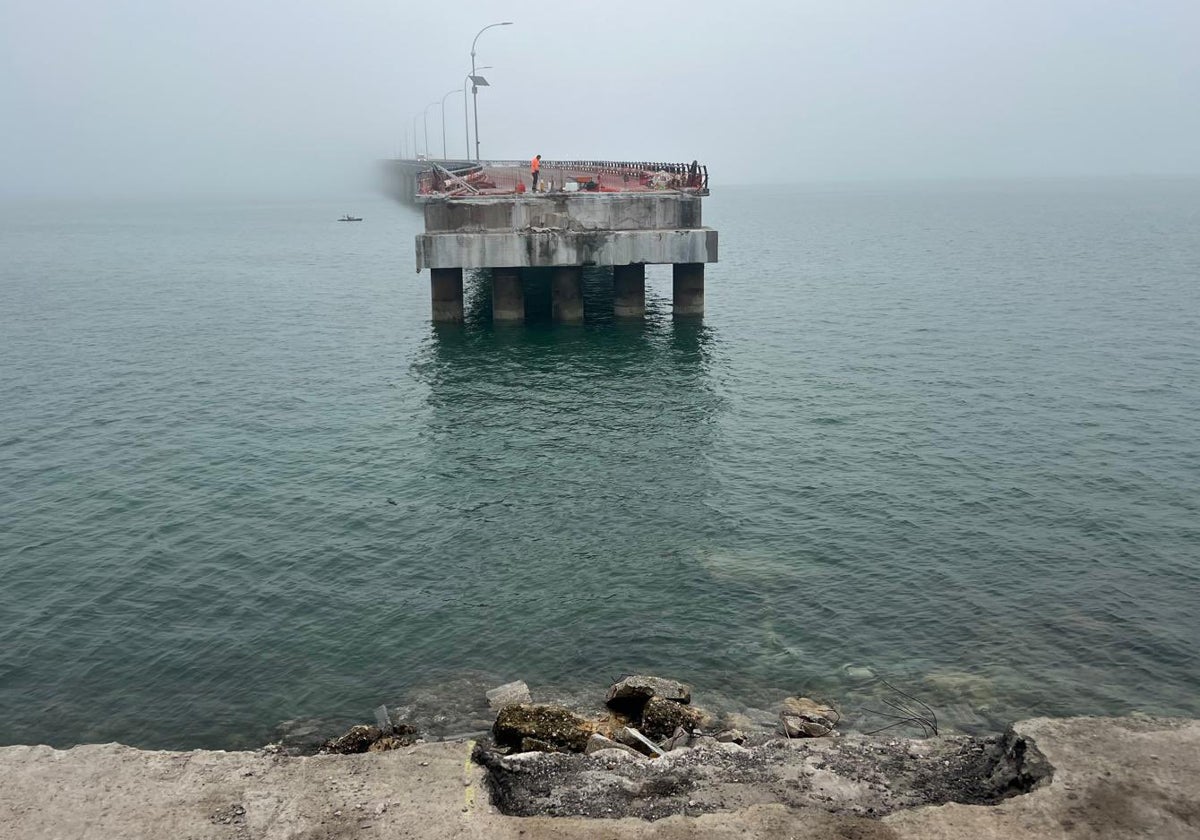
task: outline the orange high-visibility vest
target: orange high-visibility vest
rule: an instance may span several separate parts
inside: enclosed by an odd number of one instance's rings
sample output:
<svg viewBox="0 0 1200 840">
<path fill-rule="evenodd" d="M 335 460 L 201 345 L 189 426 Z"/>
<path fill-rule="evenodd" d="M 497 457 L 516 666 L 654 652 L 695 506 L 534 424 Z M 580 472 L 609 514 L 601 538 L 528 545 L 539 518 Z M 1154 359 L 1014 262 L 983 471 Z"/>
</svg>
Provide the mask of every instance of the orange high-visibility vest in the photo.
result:
<svg viewBox="0 0 1200 840">
<path fill-rule="evenodd" d="M 531 171 L 535 172 L 539 171 L 540 165 L 540 160 L 536 157 L 531 160 Z"/>
</svg>

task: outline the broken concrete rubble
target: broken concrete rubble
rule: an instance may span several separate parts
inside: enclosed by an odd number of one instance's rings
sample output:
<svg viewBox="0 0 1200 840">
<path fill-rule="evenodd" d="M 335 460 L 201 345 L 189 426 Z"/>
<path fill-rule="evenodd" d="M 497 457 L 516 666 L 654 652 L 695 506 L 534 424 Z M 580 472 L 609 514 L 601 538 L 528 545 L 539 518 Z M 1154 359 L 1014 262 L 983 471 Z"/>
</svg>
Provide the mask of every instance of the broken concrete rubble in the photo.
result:
<svg viewBox="0 0 1200 840">
<path fill-rule="evenodd" d="M 589 738 L 595 732 L 595 726 L 585 718 L 563 707 L 547 704 L 520 704 L 503 707 L 500 711 L 493 727 L 493 734 L 498 745 L 505 747 L 524 750 L 529 748 L 537 749 L 538 742 L 556 750 L 583 751 Z"/>
<path fill-rule="evenodd" d="M 634 727 L 624 727 L 615 733 L 615 738 L 622 743 L 633 748 L 643 754 L 655 758 L 664 754 L 664 750 L 644 735 Z"/>
<path fill-rule="evenodd" d="M 550 704 L 516 703 L 504 705 L 499 711 L 492 730 L 496 746 L 513 751 L 581 752 L 586 749 L 589 737 L 598 734 L 652 757 L 664 752 L 656 742 L 669 738 L 680 728 L 689 734 L 712 720 L 704 712 L 689 705 L 691 693 L 689 687 L 678 681 L 643 675 L 625 678 L 611 687 L 606 698 L 610 711 L 597 717 L 586 717 L 565 707 Z M 528 687 L 522 682 L 513 682 L 487 693 L 490 703 L 502 698 L 528 696 Z M 685 744 L 688 738 L 680 738 L 672 744 Z"/>
<path fill-rule="evenodd" d="M 632 675 L 624 678 L 611 686 L 606 697 L 606 705 L 618 711 L 639 713 L 647 700 L 654 697 L 686 704 L 691 701 L 691 688 L 685 684 L 675 680 L 646 675 Z"/>
<path fill-rule="evenodd" d="M 321 748 L 320 752 L 338 754 L 354 754 L 366 752 L 370 746 L 382 737 L 382 732 L 378 727 L 369 725 L 357 725 L 352 727 L 339 737 L 327 741 Z"/>
<path fill-rule="evenodd" d="M 585 754 L 593 754 L 601 751 L 610 750 L 615 750 L 624 752 L 642 758 L 642 753 L 632 747 L 620 742 L 611 739 L 597 733 L 593 733 L 589 738 L 584 750 Z"/>
<path fill-rule="evenodd" d="M 523 681 L 517 680 L 497 687 L 485 693 L 489 708 L 497 712 L 505 706 L 532 703 L 532 697 L 527 684 Z"/>
<path fill-rule="evenodd" d="M 416 741 L 417 732 L 414 726 L 402 723 L 389 726 L 386 732 L 378 726 L 366 725 L 354 725 L 342 735 L 327 741 L 320 747 L 319 754 L 355 754 L 367 752 L 380 752 L 410 746 Z"/>
<path fill-rule="evenodd" d="M 639 729 L 650 738 L 660 739 L 669 738 L 679 726 L 690 732 L 701 726 L 706 718 L 703 712 L 689 705 L 653 696 L 646 701 L 641 713 Z"/>
<path fill-rule="evenodd" d="M 821 704 L 807 697 L 789 697 L 784 700 L 780 718 L 782 734 L 790 738 L 806 738 L 821 737 L 831 734 L 841 716 L 835 709 Z"/>
<path fill-rule="evenodd" d="M 726 729 L 716 733 L 715 738 L 718 742 L 742 744 L 746 741 L 746 735 L 740 729 Z"/>
</svg>

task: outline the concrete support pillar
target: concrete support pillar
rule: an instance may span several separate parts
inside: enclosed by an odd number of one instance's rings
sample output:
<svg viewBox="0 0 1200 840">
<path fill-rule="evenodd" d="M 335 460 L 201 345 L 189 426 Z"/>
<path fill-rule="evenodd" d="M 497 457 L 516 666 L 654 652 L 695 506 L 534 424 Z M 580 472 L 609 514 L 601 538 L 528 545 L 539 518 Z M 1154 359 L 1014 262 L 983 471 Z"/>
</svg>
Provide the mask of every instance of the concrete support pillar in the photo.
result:
<svg viewBox="0 0 1200 840">
<path fill-rule="evenodd" d="M 462 322 L 464 318 L 463 291 L 463 272 L 461 268 L 433 268 L 431 275 L 432 321 L 437 322 Z"/>
<path fill-rule="evenodd" d="M 682 263 L 673 265 L 673 312 L 675 316 L 702 316 L 704 311 L 704 263 Z"/>
<path fill-rule="evenodd" d="M 523 293 L 519 268 L 492 268 L 493 300 L 493 320 L 499 322 L 519 323 L 524 321 L 525 311 Z"/>
<path fill-rule="evenodd" d="M 582 268 L 578 266 L 561 266 L 554 269 L 551 282 L 552 294 L 552 311 L 553 319 L 558 322 L 571 323 L 583 322 L 584 312 L 582 289 Z"/>
<path fill-rule="evenodd" d="M 619 265 L 613 267 L 614 275 L 614 314 L 618 317 L 643 317 L 645 313 L 645 266 L 641 264 Z"/>
</svg>

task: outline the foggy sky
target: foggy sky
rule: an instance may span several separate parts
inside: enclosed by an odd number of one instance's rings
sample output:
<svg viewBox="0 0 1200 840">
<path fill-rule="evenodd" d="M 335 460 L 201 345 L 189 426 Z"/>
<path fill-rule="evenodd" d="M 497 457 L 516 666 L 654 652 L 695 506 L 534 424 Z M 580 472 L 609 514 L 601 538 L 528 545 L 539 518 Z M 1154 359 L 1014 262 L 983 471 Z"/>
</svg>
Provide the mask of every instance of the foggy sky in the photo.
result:
<svg viewBox="0 0 1200 840">
<path fill-rule="evenodd" d="M 825 0 L 642 2 L 468 2 L 249 0 L 0 0 L 0 196 L 186 194 L 326 194 L 365 187 L 372 161 L 412 147 L 413 116 L 463 83 L 472 37 L 486 23 L 511 19 L 515 25 L 488 30 L 478 41 L 478 60 L 491 84 L 478 97 L 484 157 L 700 160 L 708 164 L 715 184 L 921 178 L 1200 174 L 1200 0 Z M 463 99 L 460 91 L 446 98 L 447 145 L 451 157 L 464 153 Z M 431 151 L 442 150 L 440 104 L 428 109 Z"/>
</svg>

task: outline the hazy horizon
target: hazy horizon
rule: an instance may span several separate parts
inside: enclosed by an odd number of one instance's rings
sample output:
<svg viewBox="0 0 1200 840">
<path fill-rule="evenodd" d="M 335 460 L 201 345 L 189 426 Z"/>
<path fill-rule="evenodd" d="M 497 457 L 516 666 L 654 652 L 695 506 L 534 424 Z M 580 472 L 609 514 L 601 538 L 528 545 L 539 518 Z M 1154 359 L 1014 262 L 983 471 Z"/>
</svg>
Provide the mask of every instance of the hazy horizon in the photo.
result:
<svg viewBox="0 0 1200 840">
<path fill-rule="evenodd" d="M 442 108 L 445 93 L 446 153 L 461 158 L 465 146 L 462 85 L 475 32 L 492 21 L 513 20 L 480 36 L 476 59 L 492 86 L 479 90 L 479 121 L 483 157 L 702 160 L 717 184 L 806 183 L 1200 176 L 1200 58 L 1194 48 L 1200 3 L 1059 2 L 1048 8 L 1032 2 L 854 2 L 839 4 L 585 3 L 562 9 L 528 2 L 474 2 L 426 9 L 370 0 L 346 8 L 329 4 L 135 2 L 120 0 L 88 6 L 55 1 L 0 0 L 0 100 L 7 127 L 0 139 L 0 198 L 208 195 L 321 195 L 372 187 L 377 160 L 412 151 L 414 122 L 423 147 L 427 110 L 430 153 L 442 155 Z"/>
</svg>

